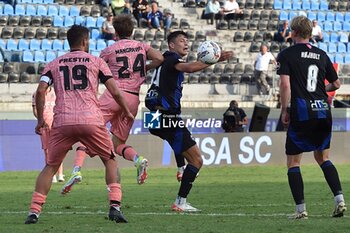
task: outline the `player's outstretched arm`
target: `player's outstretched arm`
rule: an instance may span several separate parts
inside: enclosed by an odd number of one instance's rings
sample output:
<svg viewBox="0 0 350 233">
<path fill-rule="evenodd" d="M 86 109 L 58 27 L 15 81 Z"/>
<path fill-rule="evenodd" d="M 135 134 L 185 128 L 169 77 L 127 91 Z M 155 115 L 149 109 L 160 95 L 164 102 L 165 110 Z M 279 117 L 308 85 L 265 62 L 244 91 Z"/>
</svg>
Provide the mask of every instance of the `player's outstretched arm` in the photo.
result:
<svg viewBox="0 0 350 233">
<path fill-rule="evenodd" d="M 147 52 L 147 59 L 151 60 L 151 62 L 145 66 L 147 71 L 154 68 L 158 67 L 164 60 L 164 58 L 160 51 L 156 50 L 153 48 L 149 48 Z"/>
<path fill-rule="evenodd" d="M 130 111 L 120 91 L 116 85 L 116 84 L 113 78 L 109 78 L 104 84 L 115 100 L 121 107 L 126 115 L 124 116 L 130 120 L 134 120 L 134 117 Z"/>
<path fill-rule="evenodd" d="M 45 121 L 44 122 L 43 114 L 45 103 L 45 96 L 48 86 L 49 85 L 45 82 L 40 82 L 37 89 L 36 94 L 35 103 L 36 107 L 37 119 L 37 125 L 35 129 L 35 131 L 37 134 L 41 134 L 41 128 L 43 128 L 47 127 L 47 125 Z"/>
<path fill-rule="evenodd" d="M 341 84 L 339 79 L 337 79 L 337 80 L 333 82 L 326 85 L 326 87 L 325 87 L 327 92 L 331 92 L 336 90 L 340 88 Z"/>
</svg>

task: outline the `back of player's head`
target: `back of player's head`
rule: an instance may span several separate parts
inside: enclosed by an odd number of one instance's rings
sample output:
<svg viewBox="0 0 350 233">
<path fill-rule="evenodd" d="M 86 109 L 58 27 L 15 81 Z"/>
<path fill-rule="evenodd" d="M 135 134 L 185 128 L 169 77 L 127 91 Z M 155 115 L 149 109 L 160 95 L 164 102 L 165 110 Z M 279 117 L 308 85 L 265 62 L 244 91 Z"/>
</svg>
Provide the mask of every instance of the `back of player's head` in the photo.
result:
<svg viewBox="0 0 350 233">
<path fill-rule="evenodd" d="M 70 46 L 72 48 L 81 46 L 83 41 L 86 40 L 88 40 L 89 36 L 89 29 L 83 26 L 79 25 L 73 25 L 67 32 L 67 39 Z"/>
<path fill-rule="evenodd" d="M 133 32 L 134 28 L 134 24 L 130 15 L 122 14 L 117 16 L 116 16 L 113 21 L 113 26 L 115 30 L 115 31 L 119 38 L 127 38 L 131 36 Z"/>
<path fill-rule="evenodd" d="M 175 41 L 178 36 L 182 35 L 186 38 L 188 38 L 188 36 L 186 32 L 182 31 L 175 31 L 173 32 L 172 32 L 168 35 L 167 40 L 168 44 L 170 44 L 170 43 Z"/>
<path fill-rule="evenodd" d="M 296 16 L 298 17 L 294 17 L 291 23 L 291 30 L 295 31 L 296 35 L 301 38 L 306 39 L 310 38 L 312 33 L 312 24 L 310 20 L 307 17 L 303 16 Z"/>
</svg>

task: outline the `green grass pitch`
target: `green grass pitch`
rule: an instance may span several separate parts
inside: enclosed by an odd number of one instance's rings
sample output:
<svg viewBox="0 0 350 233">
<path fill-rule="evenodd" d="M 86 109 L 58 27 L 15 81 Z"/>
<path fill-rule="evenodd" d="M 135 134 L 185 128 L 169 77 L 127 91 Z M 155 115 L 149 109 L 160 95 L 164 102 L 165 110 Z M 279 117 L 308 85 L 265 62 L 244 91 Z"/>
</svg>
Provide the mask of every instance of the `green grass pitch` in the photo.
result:
<svg viewBox="0 0 350 233">
<path fill-rule="evenodd" d="M 129 232 L 133 233 L 162 232 L 214 233 L 218 232 L 257 233 L 294 232 L 320 233 L 349 232 L 350 222 L 347 211 L 344 218 L 335 219 L 330 217 L 334 207 L 333 197 L 324 179 L 321 169 L 316 165 L 301 166 L 305 187 L 305 196 L 309 216 L 309 220 L 288 220 L 288 215 L 293 213 L 294 205 L 287 181 L 286 170 L 284 166 L 211 167 L 206 167 L 201 170 L 200 175 L 194 184 L 188 200 L 192 205 L 203 211 L 195 214 L 181 214 L 170 211 L 170 207 L 176 196 L 179 185 L 175 178 L 176 168 L 149 169 L 149 178 L 146 184 L 142 185 L 136 184 L 136 171 L 132 169 L 122 169 L 123 205 L 122 209 L 129 222 L 128 224 L 120 224 L 107 220 L 108 202 L 103 170 L 82 170 L 83 182 L 73 187 L 73 191 L 64 197 L 59 194 L 62 184 L 53 184 L 38 223 L 34 225 L 24 225 L 35 180 L 38 172 L 6 172 L 0 173 L 0 232 L 36 232 L 57 232 Z M 340 175 L 346 200 L 350 200 L 350 165 L 337 165 L 338 171 Z"/>
</svg>

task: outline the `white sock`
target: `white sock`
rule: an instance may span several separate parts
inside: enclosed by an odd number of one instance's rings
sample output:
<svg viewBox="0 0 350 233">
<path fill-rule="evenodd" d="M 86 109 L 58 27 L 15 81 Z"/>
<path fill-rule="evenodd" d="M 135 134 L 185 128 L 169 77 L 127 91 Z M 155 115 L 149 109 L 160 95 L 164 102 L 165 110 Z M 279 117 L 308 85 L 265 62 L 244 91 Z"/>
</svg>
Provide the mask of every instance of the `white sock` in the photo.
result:
<svg viewBox="0 0 350 233">
<path fill-rule="evenodd" d="M 339 194 L 334 197 L 335 203 L 336 205 L 340 203 L 340 202 L 344 202 L 344 198 L 343 194 Z"/>
<path fill-rule="evenodd" d="M 305 203 L 300 204 L 296 205 L 296 210 L 299 214 L 300 213 L 304 211 L 306 211 L 306 207 Z"/>
<path fill-rule="evenodd" d="M 185 198 L 178 196 L 177 195 L 175 202 L 177 205 L 181 205 L 185 203 L 186 203 L 186 198 Z"/>
<path fill-rule="evenodd" d="M 74 166 L 73 171 L 72 173 L 76 173 L 80 171 L 81 169 L 81 167 L 79 166 Z"/>
</svg>

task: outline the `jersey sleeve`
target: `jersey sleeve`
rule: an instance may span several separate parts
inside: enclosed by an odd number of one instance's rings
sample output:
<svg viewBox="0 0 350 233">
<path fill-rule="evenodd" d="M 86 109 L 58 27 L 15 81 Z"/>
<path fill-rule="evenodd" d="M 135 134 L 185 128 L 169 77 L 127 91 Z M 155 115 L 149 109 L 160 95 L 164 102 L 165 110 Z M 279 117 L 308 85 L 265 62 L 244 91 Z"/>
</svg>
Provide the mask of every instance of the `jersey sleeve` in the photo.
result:
<svg viewBox="0 0 350 233">
<path fill-rule="evenodd" d="M 277 74 L 280 75 L 290 75 L 290 71 L 288 62 L 286 58 L 285 53 L 284 54 L 283 52 L 279 54 L 277 60 L 278 65 Z"/>
<path fill-rule="evenodd" d="M 100 58 L 104 60 L 106 63 L 108 59 L 107 53 L 107 50 L 105 49 L 103 50 L 102 50 L 100 54 Z"/>
<path fill-rule="evenodd" d="M 46 65 L 43 72 L 42 73 L 40 78 L 40 82 L 42 81 L 47 83 L 48 85 L 52 85 L 53 81 L 53 79 L 51 78 L 53 78 L 51 70 L 51 63 L 50 63 Z"/>
<path fill-rule="evenodd" d="M 337 80 L 338 78 L 338 76 L 336 72 L 332 63 L 327 55 L 325 55 L 326 59 L 326 78 L 329 83 L 331 83 Z"/>
<path fill-rule="evenodd" d="M 99 57 L 100 62 L 99 69 L 99 74 L 98 72 L 99 79 L 101 83 L 104 83 L 109 79 L 113 77 L 110 69 L 106 63 L 105 61 L 100 58 Z"/>
</svg>

